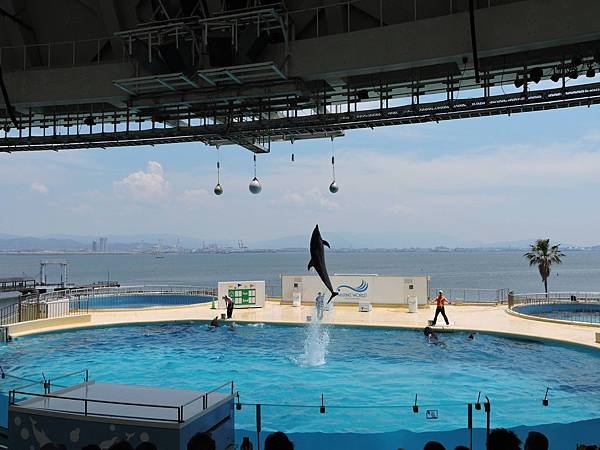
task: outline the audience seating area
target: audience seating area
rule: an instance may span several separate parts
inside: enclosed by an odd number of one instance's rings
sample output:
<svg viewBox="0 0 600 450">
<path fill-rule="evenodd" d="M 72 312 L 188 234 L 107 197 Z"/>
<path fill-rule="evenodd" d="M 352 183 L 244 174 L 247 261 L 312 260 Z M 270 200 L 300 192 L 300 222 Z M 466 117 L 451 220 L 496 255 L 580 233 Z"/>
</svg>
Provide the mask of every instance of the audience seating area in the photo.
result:
<svg viewBox="0 0 600 450">
<path fill-rule="evenodd" d="M 549 450 L 549 440 L 540 432 L 530 432 L 524 444 L 510 429 L 498 428 L 491 431 L 487 439 L 486 450 Z M 294 450 L 294 445 L 284 432 L 276 432 L 267 436 L 264 445 L 264 450 Z M 198 433 L 190 439 L 187 445 L 187 450 L 216 450 L 216 443 L 208 433 Z M 169 450 L 167 449 L 159 449 L 153 444 L 149 442 L 143 442 L 135 448 L 127 441 L 121 441 L 113 444 L 108 450 Z M 442 443 L 435 441 L 430 441 L 424 444 L 423 450 L 449 450 Z M 600 445 L 578 444 L 575 450 L 600 450 Z M 244 438 L 238 450 L 253 450 L 253 446 L 248 438 Z M 52 444 L 46 444 L 39 450 L 63 450 L 65 446 Z M 82 447 L 82 450 L 101 450 L 100 445 L 93 444 Z M 452 450 L 470 450 L 467 446 L 460 445 Z M 403 448 L 399 448 L 396 450 L 409 450 Z"/>
</svg>

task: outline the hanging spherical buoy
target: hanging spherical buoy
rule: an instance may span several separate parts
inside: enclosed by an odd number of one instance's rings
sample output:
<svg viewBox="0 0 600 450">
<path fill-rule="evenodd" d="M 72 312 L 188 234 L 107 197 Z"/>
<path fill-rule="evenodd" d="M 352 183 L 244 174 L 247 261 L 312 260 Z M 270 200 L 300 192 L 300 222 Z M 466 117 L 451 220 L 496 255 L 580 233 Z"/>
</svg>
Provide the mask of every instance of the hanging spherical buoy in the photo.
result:
<svg viewBox="0 0 600 450">
<path fill-rule="evenodd" d="M 295 157 L 293 152 L 291 155 L 291 161 L 294 162 L 295 161 Z"/>
<path fill-rule="evenodd" d="M 262 187 L 256 175 L 256 154 L 253 155 L 254 173 L 254 178 L 250 181 L 249 186 L 249 191 L 253 194 L 258 194 L 262 191 Z"/>
<path fill-rule="evenodd" d="M 215 195 L 220 195 L 223 193 L 223 189 L 220 183 L 220 158 L 219 149 L 217 145 L 218 158 L 217 165 L 217 183 L 213 190 Z"/>
<path fill-rule="evenodd" d="M 334 145 L 333 137 L 331 137 L 331 142 L 332 148 L 331 146 L 332 155 L 331 159 L 332 169 L 333 180 L 329 187 L 329 189 L 330 193 L 334 194 L 338 192 L 339 188 L 336 182 L 335 167 Z"/>
<path fill-rule="evenodd" d="M 258 194 L 260 193 L 262 189 L 261 185 L 259 181 L 255 176 L 250 182 L 249 185 L 249 191 L 253 194 Z"/>
</svg>

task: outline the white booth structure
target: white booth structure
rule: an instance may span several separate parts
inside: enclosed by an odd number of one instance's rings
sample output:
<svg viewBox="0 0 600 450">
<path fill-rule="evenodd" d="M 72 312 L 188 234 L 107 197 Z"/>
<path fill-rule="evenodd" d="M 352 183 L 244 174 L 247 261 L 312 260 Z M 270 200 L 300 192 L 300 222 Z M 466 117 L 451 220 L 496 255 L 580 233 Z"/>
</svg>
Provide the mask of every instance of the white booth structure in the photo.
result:
<svg viewBox="0 0 600 450">
<path fill-rule="evenodd" d="M 427 305 L 428 276 L 381 276 L 374 274 L 336 274 L 330 277 L 334 289 L 340 293 L 334 299 L 336 304 L 350 304 L 399 305 Z M 319 291 L 324 293 L 327 300 L 329 296 L 328 290 L 317 275 L 281 275 L 282 289 L 282 301 L 291 302 L 293 306 L 298 306 L 302 303 L 313 303 Z"/>
<path fill-rule="evenodd" d="M 227 281 L 227 282 L 218 282 L 218 304 L 219 308 L 225 308 L 225 303 L 223 299 L 223 295 L 227 295 L 234 301 L 234 308 L 246 308 L 263 307 L 266 299 L 266 294 L 265 281 Z"/>
</svg>

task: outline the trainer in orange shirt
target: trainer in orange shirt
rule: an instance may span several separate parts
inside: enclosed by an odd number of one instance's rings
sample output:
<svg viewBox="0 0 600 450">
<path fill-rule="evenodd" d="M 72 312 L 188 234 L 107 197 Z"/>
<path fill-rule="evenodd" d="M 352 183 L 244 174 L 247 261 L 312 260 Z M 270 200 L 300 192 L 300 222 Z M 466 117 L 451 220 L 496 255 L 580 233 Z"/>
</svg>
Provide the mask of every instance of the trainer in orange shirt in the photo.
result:
<svg viewBox="0 0 600 450">
<path fill-rule="evenodd" d="M 448 302 L 442 290 L 441 289 L 438 293 L 437 297 L 435 299 L 436 305 L 436 309 L 434 318 L 432 322 L 432 325 L 436 325 L 437 318 L 440 313 L 441 313 L 445 321 L 446 325 L 449 325 L 449 321 L 445 313 L 445 309 L 444 306 L 446 302 Z"/>
</svg>

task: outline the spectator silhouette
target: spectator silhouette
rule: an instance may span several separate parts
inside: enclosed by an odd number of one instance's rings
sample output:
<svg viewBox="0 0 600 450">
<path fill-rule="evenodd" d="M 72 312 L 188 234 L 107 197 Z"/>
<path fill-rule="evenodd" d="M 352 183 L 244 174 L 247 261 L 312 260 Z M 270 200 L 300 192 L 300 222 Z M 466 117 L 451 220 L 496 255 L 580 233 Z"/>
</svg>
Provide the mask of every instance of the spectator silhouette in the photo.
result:
<svg viewBox="0 0 600 450">
<path fill-rule="evenodd" d="M 190 440 L 187 445 L 187 450 L 216 450 L 216 446 L 215 442 L 212 438 L 209 433 L 196 433 Z"/>
<path fill-rule="evenodd" d="M 142 442 L 137 446 L 135 450 L 157 450 L 157 449 L 156 445 L 150 442 Z"/>
<path fill-rule="evenodd" d="M 131 444 L 127 441 L 122 440 L 113 444 L 109 447 L 109 450 L 133 450 L 133 448 Z"/>
<path fill-rule="evenodd" d="M 445 447 L 440 443 L 436 441 L 430 441 L 426 443 L 423 450 L 445 450 Z"/>
<path fill-rule="evenodd" d="M 265 443 L 264 450 L 293 450 L 294 448 L 293 444 L 285 433 L 281 432 L 276 432 L 271 434 L 266 438 Z"/>
<path fill-rule="evenodd" d="M 469 448 L 465 446 L 461 445 L 460 445 L 456 447 L 455 446 L 455 450 L 469 450 Z"/>
<path fill-rule="evenodd" d="M 101 450 L 101 448 L 96 444 L 89 444 L 91 445 L 86 445 L 86 446 L 81 449 L 83 450 Z"/>
<path fill-rule="evenodd" d="M 535 431 L 531 431 L 528 435 L 524 445 L 524 450 L 548 450 L 549 444 L 547 437 L 543 434 Z"/>
<path fill-rule="evenodd" d="M 520 450 L 520 446 L 521 442 L 519 438 L 511 431 L 507 429 L 503 428 L 499 428 L 492 430 L 488 437 L 486 445 L 486 450 Z"/>
</svg>

